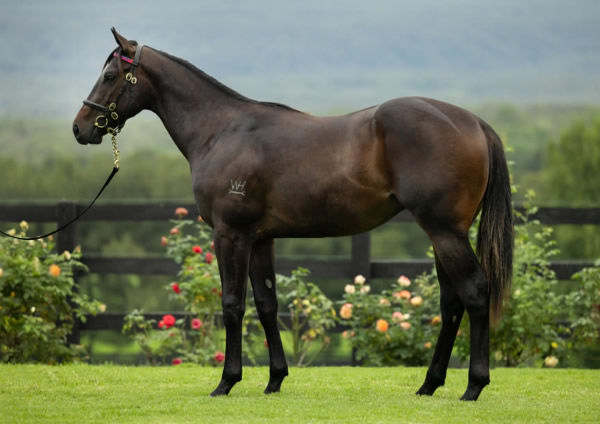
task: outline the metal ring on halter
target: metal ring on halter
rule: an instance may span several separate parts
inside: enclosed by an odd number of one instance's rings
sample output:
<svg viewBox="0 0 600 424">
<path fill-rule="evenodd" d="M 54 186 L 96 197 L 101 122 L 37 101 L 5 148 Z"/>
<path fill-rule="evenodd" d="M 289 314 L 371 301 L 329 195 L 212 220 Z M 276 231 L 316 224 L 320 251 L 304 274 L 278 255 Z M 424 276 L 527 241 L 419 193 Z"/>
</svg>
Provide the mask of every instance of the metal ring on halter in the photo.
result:
<svg viewBox="0 0 600 424">
<path fill-rule="evenodd" d="M 119 116 L 116 112 L 112 111 L 114 112 L 111 112 L 111 119 L 115 121 L 117 121 L 119 117 Z"/>
<path fill-rule="evenodd" d="M 107 129 L 107 133 L 110 135 L 115 136 L 120 132 L 119 127 L 111 128 L 113 127 L 108 127 Z"/>
<path fill-rule="evenodd" d="M 95 120 L 95 121 L 94 125 L 99 128 L 101 129 L 106 127 L 108 124 L 108 118 L 103 115 L 98 115 Z M 98 123 L 100 119 L 104 119 L 104 123 L 102 124 Z"/>
<path fill-rule="evenodd" d="M 112 103 L 108 106 L 108 110 L 112 112 L 113 111 L 115 111 L 117 107 L 116 103 L 112 102 L 114 103 Z"/>
</svg>

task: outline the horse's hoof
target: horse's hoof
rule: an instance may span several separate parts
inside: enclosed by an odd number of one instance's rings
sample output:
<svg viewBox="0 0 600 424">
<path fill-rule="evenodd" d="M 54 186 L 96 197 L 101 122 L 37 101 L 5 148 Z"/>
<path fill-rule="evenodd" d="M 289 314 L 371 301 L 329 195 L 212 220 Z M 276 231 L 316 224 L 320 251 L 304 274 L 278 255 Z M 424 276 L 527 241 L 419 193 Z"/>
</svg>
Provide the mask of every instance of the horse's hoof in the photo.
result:
<svg viewBox="0 0 600 424">
<path fill-rule="evenodd" d="M 276 378 L 271 378 L 267 386 L 264 391 L 265 394 L 277 393 L 280 392 L 281 387 L 283 380 L 287 374 L 287 371 L 286 374 Z"/>
<path fill-rule="evenodd" d="M 423 396 L 432 396 L 434 393 L 436 389 L 437 388 L 432 388 L 430 387 L 426 384 L 424 384 L 416 393 L 416 395 Z"/>
<path fill-rule="evenodd" d="M 481 392 L 485 386 L 473 386 L 469 385 L 460 400 L 465 401 L 476 401 L 478 398 Z"/>
<path fill-rule="evenodd" d="M 233 385 L 223 380 L 222 380 L 218 386 L 210 395 L 212 397 L 220 396 L 224 396 L 228 395 Z"/>
<path fill-rule="evenodd" d="M 426 377 L 425 381 L 421 387 L 416 393 L 417 395 L 432 396 L 437 389 L 439 387 L 443 385 L 443 382 L 432 382 L 432 379 Z"/>
</svg>

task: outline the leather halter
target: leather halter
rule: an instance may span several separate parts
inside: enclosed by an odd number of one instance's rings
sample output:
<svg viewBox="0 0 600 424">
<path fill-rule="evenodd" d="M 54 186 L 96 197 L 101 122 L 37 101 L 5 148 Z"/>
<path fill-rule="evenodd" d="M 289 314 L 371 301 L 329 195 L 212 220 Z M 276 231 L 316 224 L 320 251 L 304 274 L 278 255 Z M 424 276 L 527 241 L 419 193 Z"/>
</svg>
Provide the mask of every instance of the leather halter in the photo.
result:
<svg viewBox="0 0 600 424">
<path fill-rule="evenodd" d="M 98 116 L 97 114 L 94 125 L 101 129 L 106 127 L 108 134 L 115 135 L 120 131 L 119 124 L 119 116 L 116 110 L 119 102 L 128 84 L 124 84 L 118 94 L 116 99 L 107 106 L 102 105 L 87 99 L 83 100 L 83 104 L 101 112 Z M 113 56 L 131 64 L 132 68 L 125 76 L 125 80 L 130 83 L 129 88 L 130 88 L 137 83 L 137 79 L 135 75 L 142 51 L 144 45 L 139 43 L 136 47 L 136 51 L 133 59 L 122 55 L 116 52 L 113 53 Z M 129 108 L 129 103 L 128 101 L 127 112 Z"/>
</svg>

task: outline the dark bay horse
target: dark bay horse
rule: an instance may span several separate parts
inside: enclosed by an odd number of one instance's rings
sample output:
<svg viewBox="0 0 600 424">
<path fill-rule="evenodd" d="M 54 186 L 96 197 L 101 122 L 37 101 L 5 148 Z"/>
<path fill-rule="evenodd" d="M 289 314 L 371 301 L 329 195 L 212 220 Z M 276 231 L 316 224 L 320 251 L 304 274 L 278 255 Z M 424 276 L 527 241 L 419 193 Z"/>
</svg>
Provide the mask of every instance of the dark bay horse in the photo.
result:
<svg viewBox="0 0 600 424">
<path fill-rule="evenodd" d="M 119 131 L 127 120 L 145 108 L 156 113 L 190 166 L 196 203 L 203 218 L 212 226 L 222 285 L 223 320 L 226 330 L 226 357 L 221 382 L 211 395 L 226 395 L 242 377 L 241 344 L 247 280 L 249 275 L 259 316 L 267 337 L 270 359 L 270 378 L 264 393 L 278 392 L 288 370 L 276 321 L 278 308 L 275 287 L 273 238 L 342 236 L 368 231 L 407 208 L 432 241 L 441 292 L 442 327 L 425 382 L 416 394 L 431 395 L 445 380 L 448 363 L 463 312 L 468 310 L 471 332 L 471 350 L 467 389 L 461 399 L 474 401 L 489 382 L 489 324 L 499 317 L 511 281 L 513 238 L 509 174 L 501 141 L 489 125 L 468 111 L 436 100 L 415 97 L 395 99 L 373 107 L 338 117 L 316 117 L 279 104 L 255 101 L 238 94 L 185 61 L 124 38 L 112 28 L 118 46 L 109 56 L 95 85 L 75 119 L 72 129 L 79 144 L 100 143 L 105 134 Z M 480 210 L 481 216 L 476 257 L 469 243 L 468 231 Z"/>
</svg>

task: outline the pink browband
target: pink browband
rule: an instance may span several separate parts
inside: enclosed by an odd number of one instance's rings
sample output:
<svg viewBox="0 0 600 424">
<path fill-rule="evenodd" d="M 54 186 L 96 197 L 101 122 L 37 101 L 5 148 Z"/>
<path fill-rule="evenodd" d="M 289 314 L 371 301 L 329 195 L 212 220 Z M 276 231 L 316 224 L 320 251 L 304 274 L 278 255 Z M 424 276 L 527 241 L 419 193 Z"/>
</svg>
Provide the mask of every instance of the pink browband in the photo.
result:
<svg viewBox="0 0 600 424">
<path fill-rule="evenodd" d="M 114 54 L 113 52 L 113 56 L 119 58 L 124 61 L 131 64 L 133 63 L 134 59 L 121 55 L 115 52 Z"/>
</svg>

